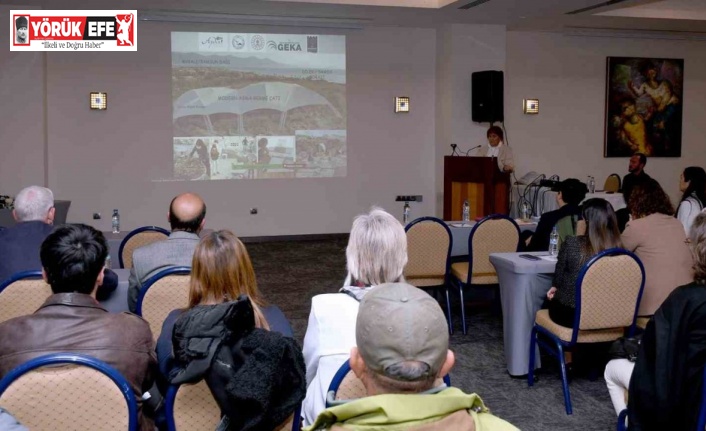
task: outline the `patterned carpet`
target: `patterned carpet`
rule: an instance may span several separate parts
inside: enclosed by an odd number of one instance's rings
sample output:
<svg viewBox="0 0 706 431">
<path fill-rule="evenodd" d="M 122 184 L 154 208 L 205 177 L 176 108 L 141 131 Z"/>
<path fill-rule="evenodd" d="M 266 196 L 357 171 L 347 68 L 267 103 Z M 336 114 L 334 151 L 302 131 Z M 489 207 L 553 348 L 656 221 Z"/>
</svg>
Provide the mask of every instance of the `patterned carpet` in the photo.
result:
<svg viewBox="0 0 706 431">
<path fill-rule="evenodd" d="M 511 422 L 522 430 L 533 431 L 569 430 L 602 431 L 615 429 L 616 417 L 602 375 L 603 366 L 593 367 L 598 377 L 592 381 L 587 377 L 590 372 L 580 372 L 582 363 L 593 362 L 604 364 L 603 350 L 579 351 L 575 356 L 576 376 L 570 385 L 574 414 L 570 416 L 565 414 L 558 367 L 548 359 L 543 359 L 544 368 L 539 374 L 539 380 L 529 389 L 525 379 L 513 379 L 507 374 L 502 343 L 502 320 L 500 314 L 491 312 L 491 307 L 470 304 L 468 335 L 461 335 L 460 319 L 455 316 L 455 332 L 451 339 L 451 348 L 456 354 L 456 365 L 450 374 L 453 385 L 465 391 L 478 393 L 493 413 Z M 292 324 L 297 339 L 302 342 L 306 329 L 311 297 L 317 294 L 334 292 L 340 287 L 345 275 L 345 256 L 346 238 L 321 241 L 302 241 L 246 243 L 255 267 L 260 289 L 269 303 L 279 306 Z M 459 314 L 457 302 L 451 306 L 455 315 Z"/>
</svg>

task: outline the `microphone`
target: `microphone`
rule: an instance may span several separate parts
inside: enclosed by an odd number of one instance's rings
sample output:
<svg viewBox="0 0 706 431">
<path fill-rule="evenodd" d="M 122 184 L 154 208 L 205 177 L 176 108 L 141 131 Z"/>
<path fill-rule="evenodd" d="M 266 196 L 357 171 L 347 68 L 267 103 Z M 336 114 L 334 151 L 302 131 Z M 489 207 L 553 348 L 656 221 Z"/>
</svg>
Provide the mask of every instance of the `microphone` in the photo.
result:
<svg viewBox="0 0 706 431">
<path fill-rule="evenodd" d="M 467 157 L 469 153 L 474 150 L 482 147 L 482 145 L 478 145 L 472 148 L 465 152 L 466 155 Z"/>
</svg>

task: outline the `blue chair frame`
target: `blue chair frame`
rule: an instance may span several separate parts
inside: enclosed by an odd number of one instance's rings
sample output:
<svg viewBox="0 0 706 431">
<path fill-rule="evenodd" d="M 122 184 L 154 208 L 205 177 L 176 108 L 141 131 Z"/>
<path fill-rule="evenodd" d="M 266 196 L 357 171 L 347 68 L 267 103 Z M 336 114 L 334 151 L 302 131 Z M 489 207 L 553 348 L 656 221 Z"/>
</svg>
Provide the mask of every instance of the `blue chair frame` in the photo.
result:
<svg viewBox="0 0 706 431">
<path fill-rule="evenodd" d="M 446 256 L 446 265 L 443 285 L 435 286 L 430 286 L 418 287 L 423 290 L 430 289 L 436 290 L 443 287 L 445 295 L 447 312 L 447 320 L 450 334 L 453 334 L 452 312 L 451 309 L 449 292 L 451 260 L 450 258 L 453 245 L 453 237 L 450 229 L 444 221 L 435 217 L 425 216 L 426 217 L 421 217 L 414 220 L 405 226 L 405 231 L 406 233 L 416 225 L 416 224 L 424 222 L 432 222 L 437 223 L 444 227 L 449 237 L 449 244 Z"/>
<path fill-rule="evenodd" d="M 465 282 L 451 276 L 452 282 L 449 284 L 454 285 L 453 281 L 455 280 L 460 297 L 461 314 L 462 324 L 462 329 L 464 336 L 467 332 L 467 327 L 465 313 L 465 304 L 463 292 L 464 287 L 471 286 L 473 262 L 473 249 L 472 245 L 474 236 L 479 227 L 484 223 L 490 220 L 495 220 L 504 219 L 510 221 L 517 231 L 518 242 L 515 248 L 515 252 L 518 251 L 520 240 L 520 229 L 515 220 L 503 214 L 491 214 L 478 221 L 472 228 L 468 240 L 468 273 Z"/>
<path fill-rule="evenodd" d="M 167 426 L 167 431 L 178 431 L 174 419 L 174 406 L 177 393 L 180 385 L 170 385 L 165 395 L 165 411 Z M 293 415 L 292 431 L 300 431 L 301 427 L 301 405 L 299 405 Z"/>
<path fill-rule="evenodd" d="M 326 408 L 330 407 L 328 400 L 328 394 L 332 392 L 334 398 L 342 382 L 348 373 L 352 371 L 350 364 L 350 359 L 347 359 L 339 368 L 332 380 L 327 391 Z M 450 377 L 447 373 L 443 378 L 444 383 L 449 387 L 451 387 L 451 382 Z"/>
<path fill-rule="evenodd" d="M 0 282 L 0 294 L 11 284 L 17 281 L 25 279 L 42 279 L 42 270 L 30 270 L 28 271 L 24 271 L 13 274 L 9 279 Z"/>
<path fill-rule="evenodd" d="M 567 342 L 562 340 L 545 328 L 535 323 L 530 336 L 529 370 L 535 370 L 535 346 L 538 344 L 558 359 L 560 366 L 565 407 L 567 415 L 572 415 L 572 407 L 565 361 L 564 356 L 564 349 L 573 347 L 577 343 L 581 313 L 581 289 L 584 278 L 590 267 L 603 257 L 609 257 L 623 255 L 629 256 L 637 262 L 641 271 L 642 279 L 635 306 L 632 322 L 628 330 L 628 336 L 632 337 L 635 331 L 637 317 L 645 283 L 645 272 L 643 264 L 637 256 L 630 251 L 620 248 L 611 248 L 595 255 L 582 267 L 576 282 L 576 306 L 571 340 Z M 528 386 L 534 386 L 534 372 L 528 372 Z M 537 337 L 538 332 L 551 339 L 553 345 Z"/>
<path fill-rule="evenodd" d="M 156 282 L 162 278 L 171 275 L 187 275 L 191 273 L 191 267 L 181 266 L 177 266 L 173 267 L 170 267 L 163 270 L 146 280 L 139 292 L 136 304 L 136 314 L 142 316 L 142 304 L 145 296 L 149 288 Z"/>
<path fill-rule="evenodd" d="M 95 358 L 85 355 L 76 354 L 68 353 L 57 353 L 45 355 L 32 359 L 18 366 L 9 372 L 0 382 L 0 397 L 14 381 L 21 376 L 29 372 L 41 367 L 60 364 L 77 365 L 87 366 L 100 372 L 107 376 L 115 383 L 122 393 L 128 406 L 129 424 L 128 431 L 135 431 L 138 429 L 137 402 L 136 396 L 127 380 L 115 369 L 109 365 Z"/>
<path fill-rule="evenodd" d="M 118 253 L 119 262 L 120 268 L 124 268 L 123 254 L 123 250 L 125 245 L 130 238 L 142 232 L 149 231 L 153 231 L 163 233 L 167 238 L 170 234 L 169 230 L 156 226 L 145 226 L 133 230 L 126 235 L 121 242 Z"/>
</svg>

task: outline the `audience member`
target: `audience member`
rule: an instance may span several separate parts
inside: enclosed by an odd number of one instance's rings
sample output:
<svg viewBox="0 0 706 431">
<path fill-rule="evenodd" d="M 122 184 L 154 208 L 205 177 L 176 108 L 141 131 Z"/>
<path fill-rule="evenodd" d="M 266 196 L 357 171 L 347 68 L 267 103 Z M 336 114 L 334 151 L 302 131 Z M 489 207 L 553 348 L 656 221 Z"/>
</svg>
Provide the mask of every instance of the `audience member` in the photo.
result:
<svg viewBox="0 0 706 431">
<path fill-rule="evenodd" d="M 547 294 L 549 301 L 549 316 L 556 323 L 565 327 L 573 327 L 575 314 L 576 283 L 581 267 L 594 255 L 604 250 L 622 246 L 616 218 L 611 204 L 602 198 L 592 198 L 583 203 L 582 210 L 582 215 L 586 225 L 586 234 L 567 237 L 559 252 L 552 287 Z"/>
<path fill-rule="evenodd" d="M 257 289 L 255 275 L 247 250 L 237 237 L 229 231 L 217 231 L 205 236 L 199 243 L 194 252 L 188 309 L 172 311 L 164 323 L 157 347 L 160 369 L 174 385 L 205 379 L 223 415 L 219 430 L 261 429 L 266 430 L 276 429 L 290 418 L 303 399 L 306 391 L 305 369 L 301 349 L 293 338 L 290 325 L 280 310 L 274 306 L 265 306 Z"/>
<path fill-rule="evenodd" d="M 89 226 L 77 224 L 60 226 L 47 236 L 41 246 L 41 260 L 44 278 L 51 286 L 53 293 L 35 313 L 15 318 L 0 324 L 0 378 L 25 361 L 50 353 L 68 352 L 89 355 L 109 364 L 122 374 L 130 383 L 138 400 L 151 388 L 156 364 L 152 335 L 148 324 L 139 317 L 125 313 L 109 313 L 99 305 L 95 298 L 97 289 L 103 281 L 103 268 L 107 255 L 107 245 L 102 233 Z M 154 429 L 153 423 L 140 415 L 141 429 L 145 431 Z"/>
<path fill-rule="evenodd" d="M 557 222 L 565 217 L 576 217 L 577 220 L 580 213 L 579 204 L 584 200 L 588 190 L 587 186 L 578 180 L 573 178 L 569 178 L 559 183 L 557 196 L 556 199 L 560 209 L 547 212 L 541 216 L 534 234 L 527 241 L 528 246 L 527 251 L 544 251 L 548 250 L 549 244 L 549 238 L 552 231 Z"/>
<path fill-rule="evenodd" d="M 407 243 L 405 231 L 401 223 L 390 214 L 379 208 L 372 208 L 369 213 L 357 216 L 353 223 L 346 252 L 348 274 L 339 292 L 314 296 L 305 337 L 303 350 L 306 366 L 307 394 L 302 407 L 302 414 L 305 424 L 310 424 L 325 407 L 325 398 L 330 382 L 339 368 L 349 357 L 351 347 L 355 346 L 355 324 L 360 300 L 379 284 L 403 281 L 403 271 L 407 261 Z"/>
<path fill-rule="evenodd" d="M 139 292 L 144 282 L 164 269 L 175 266 L 190 266 L 195 248 L 199 241 L 199 233 L 205 224 L 206 206 L 202 199 L 194 193 L 187 193 L 176 196 L 171 202 L 168 217 L 172 232 L 166 240 L 153 243 L 137 249 L 133 251 L 133 266 L 130 272 L 128 292 L 128 304 L 130 311 L 135 312 Z"/>
<path fill-rule="evenodd" d="M 503 142 L 504 136 L 502 129 L 497 126 L 491 126 L 487 132 L 488 146 L 482 146 L 477 150 L 476 155 L 478 157 L 493 157 L 497 158 L 498 168 L 504 172 L 512 172 L 514 169 L 514 161 L 512 149 Z"/>
<path fill-rule="evenodd" d="M 490 414 L 483 402 L 477 394 L 465 394 L 461 390 L 443 385 L 434 387 L 435 383 L 450 371 L 456 361 L 453 353 L 449 348 L 449 336 L 445 316 L 435 299 L 420 289 L 404 283 L 381 285 L 365 296 L 360 303 L 356 325 L 357 347 L 352 347 L 350 355 L 350 367 L 366 388 L 368 396 L 361 399 L 337 402 L 319 415 L 310 430 L 376 429 L 433 430 L 516 430 L 514 426 Z"/>
<path fill-rule="evenodd" d="M 242 295 L 247 295 L 252 303 L 256 327 L 278 332 L 288 337 L 292 337 L 292 328 L 280 309 L 275 306 L 266 306 L 258 290 L 254 270 L 248 252 L 240 240 L 230 231 L 223 230 L 210 233 L 198 243 L 193 256 L 188 310 L 201 305 L 213 305 L 237 300 Z M 172 335 L 175 322 L 186 310 L 179 309 L 171 312 L 165 320 L 157 345 L 157 354 L 161 373 L 166 377 L 173 367 L 172 342 Z"/>
<path fill-rule="evenodd" d="M 651 180 L 634 186 L 628 205 L 632 218 L 628 223 L 622 235 L 621 239 L 625 248 L 635 253 L 641 260 L 645 269 L 645 284 L 638 314 L 640 316 L 651 316 L 675 287 L 691 281 L 693 261 L 682 225 L 673 216 L 674 211 L 669 198 L 657 181 Z"/>
<path fill-rule="evenodd" d="M 645 155 L 641 153 L 636 153 L 629 159 L 629 173 L 623 177 L 622 186 L 621 188 L 624 200 L 627 206 L 633 188 L 639 183 L 652 179 L 644 170 L 647 160 Z M 622 208 L 616 212 L 620 232 L 623 231 L 629 219 L 630 214 L 628 208 Z"/>
<path fill-rule="evenodd" d="M 689 235 L 694 257 L 694 280 L 689 284 L 676 288 L 655 313 L 644 333 L 629 387 L 628 413 L 630 430 L 692 430 L 696 428 L 702 392 L 704 361 L 706 357 L 706 265 L 706 214 L 699 214 L 694 221 Z"/>
<path fill-rule="evenodd" d="M 703 210 L 706 203 L 706 172 L 702 167 L 692 166 L 684 169 L 680 177 L 680 190 L 683 194 L 677 211 L 677 217 L 684 227 L 686 233 L 688 236 L 693 219 Z"/>
<path fill-rule="evenodd" d="M 49 189 L 37 186 L 30 186 L 20 191 L 15 198 L 13 216 L 17 224 L 0 232 L 0 282 L 7 280 L 14 274 L 24 271 L 38 270 L 42 268 L 40 260 L 40 247 L 45 238 L 54 230 L 53 224 L 55 212 L 53 192 Z M 98 291 L 97 298 L 101 300 L 108 297 L 116 288 L 118 284 L 117 273 L 105 268 L 103 282 Z"/>
</svg>

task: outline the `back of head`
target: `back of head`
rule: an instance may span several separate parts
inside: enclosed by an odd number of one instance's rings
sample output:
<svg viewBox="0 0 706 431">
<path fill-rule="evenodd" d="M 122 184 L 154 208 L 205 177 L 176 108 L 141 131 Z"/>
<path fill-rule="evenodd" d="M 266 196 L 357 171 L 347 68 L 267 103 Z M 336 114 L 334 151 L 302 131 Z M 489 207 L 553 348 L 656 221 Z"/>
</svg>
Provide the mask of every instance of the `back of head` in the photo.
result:
<svg viewBox="0 0 706 431">
<path fill-rule="evenodd" d="M 259 307 L 264 305 L 257 287 L 255 273 L 249 255 L 244 245 L 232 232 L 225 230 L 212 232 L 201 239 L 194 252 L 192 263 L 189 302 L 190 307 L 206 304 L 215 304 L 237 300 L 240 295 L 245 295 L 249 297 L 255 311 L 256 325 L 260 327 L 269 328 Z"/>
<path fill-rule="evenodd" d="M 644 167 L 645 166 L 646 166 L 647 159 L 645 154 L 641 153 L 637 152 L 639 153 L 635 153 L 634 156 L 637 156 L 640 164 Z"/>
<path fill-rule="evenodd" d="M 420 289 L 405 283 L 391 283 L 378 286 L 366 295 L 360 303 L 356 325 L 356 334 L 357 348 L 366 366 L 368 373 L 381 393 L 417 393 L 430 389 L 447 360 L 449 340 L 448 329 L 444 314 L 435 299 Z"/>
<path fill-rule="evenodd" d="M 56 228 L 44 241 L 41 246 L 40 255 L 42 266 L 46 273 L 48 282 L 51 286 L 54 293 L 62 293 L 73 292 L 89 294 L 93 291 L 98 277 L 103 269 L 108 252 L 107 244 L 103 234 L 92 227 L 82 224 L 68 224 Z"/>
<path fill-rule="evenodd" d="M 171 202 L 169 212 L 169 220 L 172 231 L 183 231 L 192 233 L 196 233 L 200 232 L 206 213 L 206 206 L 201 197 L 193 193 L 185 193 L 175 197 Z"/>
<path fill-rule="evenodd" d="M 377 285 L 401 280 L 404 268 L 407 262 L 407 241 L 405 232 L 401 223 L 390 214 L 379 208 L 373 207 L 368 213 L 357 216 L 353 223 L 346 252 L 348 274 L 356 281 L 368 285 Z"/>
<path fill-rule="evenodd" d="M 701 203 L 706 205 L 706 172 L 703 168 L 696 166 L 692 166 L 684 169 L 683 174 L 684 181 L 689 182 L 689 183 L 681 198 L 682 201 L 689 197 L 693 193 L 701 202 Z"/>
<path fill-rule="evenodd" d="M 637 183 L 631 192 L 627 205 L 630 213 L 634 219 L 639 219 L 657 213 L 667 215 L 674 215 L 674 210 L 670 198 L 664 191 L 660 185 L 656 180 L 651 179 Z"/>
<path fill-rule="evenodd" d="M 568 204 L 573 205 L 577 205 L 584 200 L 588 190 L 587 185 L 577 179 L 569 178 L 559 183 L 558 190 L 562 195 L 562 200 Z"/>
<path fill-rule="evenodd" d="M 692 224 L 689 237 L 694 257 L 694 281 L 701 285 L 706 285 L 706 213 L 702 211 L 694 220 Z"/>
<path fill-rule="evenodd" d="M 588 239 L 588 246 L 590 254 L 594 254 L 610 248 L 618 247 L 622 247 L 617 219 L 612 206 L 609 202 L 601 198 L 593 198 L 584 202 L 582 209 L 582 214 L 583 218 L 586 222 L 586 236 Z"/>
<path fill-rule="evenodd" d="M 30 186 L 21 190 L 15 198 L 14 207 L 17 218 L 19 222 L 32 221 L 42 221 L 46 219 L 49 211 L 54 205 L 54 199 L 52 191 L 47 188 L 36 186 Z"/>
</svg>

